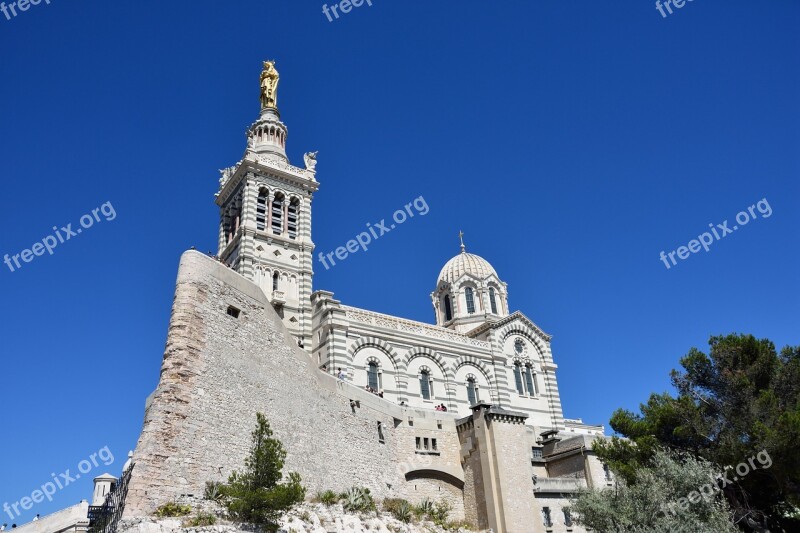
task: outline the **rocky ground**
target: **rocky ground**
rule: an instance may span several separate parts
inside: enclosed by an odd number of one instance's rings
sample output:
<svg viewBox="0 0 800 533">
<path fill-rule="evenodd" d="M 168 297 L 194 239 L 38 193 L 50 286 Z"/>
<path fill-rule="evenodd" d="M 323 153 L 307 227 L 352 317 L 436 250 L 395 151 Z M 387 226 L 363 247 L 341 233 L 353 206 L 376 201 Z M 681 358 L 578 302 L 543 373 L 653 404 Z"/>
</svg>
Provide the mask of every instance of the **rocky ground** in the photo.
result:
<svg viewBox="0 0 800 533">
<path fill-rule="evenodd" d="M 415 522 L 406 524 L 397 520 L 388 513 L 371 513 L 353 514 L 344 512 L 340 504 L 331 506 L 315 503 L 303 503 L 287 513 L 281 519 L 279 533 L 358 533 L 362 532 L 381 533 L 475 533 L 469 529 L 446 530 L 430 522 Z M 118 529 L 118 533 L 237 533 L 244 532 L 251 533 L 258 531 L 251 525 L 234 523 L 220 518 L 214 526 L 193 527 L 185 526 L 186 519 L 192 516 L 181 518 L 153 518 L 125 520 L 121 522 Z"/>
</svg>

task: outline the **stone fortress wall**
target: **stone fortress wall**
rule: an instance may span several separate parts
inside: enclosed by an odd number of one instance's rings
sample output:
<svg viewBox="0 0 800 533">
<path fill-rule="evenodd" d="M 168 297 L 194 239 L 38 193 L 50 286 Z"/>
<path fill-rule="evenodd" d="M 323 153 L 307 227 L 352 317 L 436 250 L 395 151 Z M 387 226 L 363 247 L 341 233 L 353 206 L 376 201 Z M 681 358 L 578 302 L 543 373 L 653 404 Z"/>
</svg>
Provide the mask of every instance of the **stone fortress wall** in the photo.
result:
<svg viewBox="0 0 800 533">
<path fill-rule="evenodd" d="M 341 491 L 355 485 L 368 487 L 376 498 L 401 497 L 416 503 L 424 497 L 448 500 L 454 507 L 452 518 L 464 518 L 463 473 L 460 463 L 460 448 L 454 414 L 400 407 L 318 370 L 307 353 L 299 349 L 260 287 L 216 261 L 196 251 L 186 251 L 181 260 L 159 384 L 146 409 L 144 426 L 133 457 L 135 463 L 125 507 L 125 518 L 151 514 L 159 505 L 187 494 L 202 496 L 206 481 L 225 481 L 233 470 L 242 470 L 258 412 L 263 412 L 288 452 L 284 473 L 297 470 L 310 494 L 327 489 Z M 416 437 L 438 439 L 436 452 L 416 453 Z"/>
</svg>

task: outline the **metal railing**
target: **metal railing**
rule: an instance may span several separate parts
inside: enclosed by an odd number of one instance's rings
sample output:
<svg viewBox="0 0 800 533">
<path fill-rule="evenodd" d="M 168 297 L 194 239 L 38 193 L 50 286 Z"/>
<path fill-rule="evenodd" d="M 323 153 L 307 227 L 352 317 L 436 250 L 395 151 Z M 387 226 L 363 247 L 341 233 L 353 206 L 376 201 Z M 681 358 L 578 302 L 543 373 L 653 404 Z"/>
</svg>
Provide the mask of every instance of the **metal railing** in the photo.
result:
<svg viewBox="0 0 800 533">
<path fill-rule="evenodd" d="M 122 516 L 129 483 L 134 464 L 131 464 L 128 469 L 124 472 L 111 491 L 106 496 L 105 503 L 101 506 L 90 506 L 88 511 L 89 525 L 88 533 L 115 533 L 119 522 Z"/>
</svg>

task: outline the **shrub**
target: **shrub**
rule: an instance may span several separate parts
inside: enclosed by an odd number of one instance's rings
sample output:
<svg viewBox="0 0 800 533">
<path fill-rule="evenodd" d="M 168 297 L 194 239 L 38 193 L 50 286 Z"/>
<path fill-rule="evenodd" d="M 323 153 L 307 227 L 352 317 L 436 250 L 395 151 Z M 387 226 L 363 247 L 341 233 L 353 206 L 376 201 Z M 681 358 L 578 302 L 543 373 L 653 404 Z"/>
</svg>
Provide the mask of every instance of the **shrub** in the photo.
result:
<svg viewBox="0 0 800 533">
<path fill-rule="evenodd" d="M 197 515 L 189 519 L 184 522 L 184 527 L 199 527 L 210 526 L 215 525 L 217 520 L 216 516 L 211 513 L 207 513 L 199 512 Z"/>
<path fill-rule="evenodd" d="M 432 510 L 427 514 L 436 525 L 443 526 L 447 523 L 447 519 L 449 515 L 451 508 L 450 504 L 444 501 L 442 501 L 432 506 Z"/>
<path fill-rule="evenodd" d="M 446 530 L 451 531 L 465 530 L 470 531 L 478 531 L 477 527 L 469 521 L 465 520 L 457 520 L 455 521 L 450 521 L 444 526 Z"/>
<path fill-rule="evenodd" d="M 191 512 L 191 507 L 187 505 L 181 505 L 174 502 L 168 502 L 158 507 L 155 513 L 155 516 L 160 518 L 169 517 L 176 517 L 189 515 Z"/>
<path fill-rule="evenodd" d="M 390 510 L 390 513 L 398 520 L 405 523 L 409 523 L 411 521 L 413 514 L 411 505 L 408 501 L 404 500 L 399 500 L 397 504 Z"/>
<path fill-rule="evenodd" d="M 306 490 L 301 484 L 300 475 L 294 472 L 289 474 L 287 482 L 280 483 L 286 452 L 279 440 L 272 438 L 273 433 L 265 416 L 261 413 L 257 413 L 257 425 L 252 434 L 252 447 L 249 455 L 245 462 L 245 469 L 244 473 L 232 472 L 228 484 L 223 491 L 227 499 L 228 510 L 232 517 L 239 520 L 263 526 L 266 531 L 276 531 L 278 527 L 278 520 L 283 512 L 304 500 Z"/>
<path fill-rule="evenodd" d="M 375 503 L 368 488 L 358 487 L 352 487 L 341 494 L 342 505 L 345 511 L 350 512 L 368 512 L 376 509 Z"/>
<path fill-rule="evenodd" d="M 394 513 L 403 503 L 410 505 L 408 501 L 404 499 L 398 498 L 387 498 L 382 501 L 382 509 L 386 512 L 390 513 Z"/>
<path fill-rule="evenodd" d="M 204 499 L 220 503 L 224 502 L 224 486 L 221 482 L 213 481 L 207 481 L 204 491 Z"/>
<path fill-rule="evenodd" d="M 316 496 L 316 500 L 323 504 L 327 506 L 331 506 L 339 502 L 339 495 L 335 492 L 331 490 L 327 490 L 322 492 L 318 492 Z"/>
<path fill-rule="evenodd" d="M 433 510 L 433 503 L 428 498 L 424 498 L 418 505 L 414 506 L 413 511 L 415 515 L 419 518 L 426 515 L 430 515 Z"/>
</svg>

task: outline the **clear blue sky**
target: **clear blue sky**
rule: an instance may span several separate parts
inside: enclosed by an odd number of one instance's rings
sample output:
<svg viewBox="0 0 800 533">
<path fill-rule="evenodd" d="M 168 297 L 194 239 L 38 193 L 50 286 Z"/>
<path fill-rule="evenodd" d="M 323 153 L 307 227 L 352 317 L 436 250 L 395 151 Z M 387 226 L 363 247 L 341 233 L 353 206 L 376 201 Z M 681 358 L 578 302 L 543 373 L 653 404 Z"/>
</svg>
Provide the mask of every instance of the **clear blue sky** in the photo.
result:
<svg viewBox="0 0 800 533">
<path fill-rule="evenodd" d="M 0 14 L 0 162 L 4 187 L 0 254 L 15 254 L 108 201 L 117 218 L 102 221 L 13 272 L 0 263 L 2 346 L 2 437 L 0 441 L 0 502 L 14 502 L 106 445 L 117 457 L 113 465 L 99 467 L 16 520 L 18 524 L 91 496 L 91 475 L 119 471 L 141 428 L 145 399 L 158 383 L 179 255 L 191 246 L 210 251 L 216 246 L 218 212 L 213 200 L 220 169 L 235 163 L 243 154 L 245 128 L 257 117 L 260 61 L 275 58 L 281 75 L 279 106 L 289 128 L 288 153 L 297 165 L 307 150 L 320 150 L 313 232 L 318 251 L 330 251 L 421 194 L 431 209 L 327 272 L 318 263 L 314 288 L 332 290 L 344 303 L 419 320 L 433 321 L 430 298 L 440 267 L 458 251 L 457 231 L 463 229 L 468 250 L 487 258 L 509 285 L 511 303 L 551 334 L 565 415 L 604 424 L 616 407 L 636 408 L 651 392 L 669 390 L 668 372 L 693 345 L 705 349 L 709 335 L 746 331 L 783 345 L 800 343 L 798 302 L 800 163 L 800 5 L 797 1 L 697 0 L 663 19 L 652 2 L 412 1 L 374 0 L 330 23 L 322 13 L 322 2 L 307 0 L 120 2 L 50 0 L 8 20 Z M 658 258 L 695 237 L 765 197 L 773 211 L 668 269 Z"/>
</svg>

